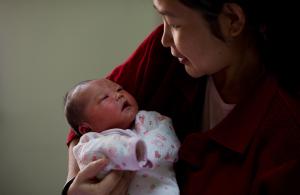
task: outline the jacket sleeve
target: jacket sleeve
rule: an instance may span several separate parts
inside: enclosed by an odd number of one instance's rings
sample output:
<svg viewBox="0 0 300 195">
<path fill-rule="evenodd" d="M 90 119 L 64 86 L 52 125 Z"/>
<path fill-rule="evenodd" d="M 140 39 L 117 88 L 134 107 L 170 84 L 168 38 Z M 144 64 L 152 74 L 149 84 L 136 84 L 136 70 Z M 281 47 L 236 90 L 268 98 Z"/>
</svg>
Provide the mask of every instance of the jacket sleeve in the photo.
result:
<svg viewBox="0 0 300 195">
<path fill-rule="evenodd" d="M 300 194 L 299 182 L 300 180 L 300 159 L 296 159 L 298 160 L 293 160 L 286 162 L 280 166 L 277 167 L 269 171 L 263 175 L 259 178 L 257 180 L 254 185 L 254 190 L 252 194 L 253 195 L 277 195 L 296 194 Z"/>
</svg>

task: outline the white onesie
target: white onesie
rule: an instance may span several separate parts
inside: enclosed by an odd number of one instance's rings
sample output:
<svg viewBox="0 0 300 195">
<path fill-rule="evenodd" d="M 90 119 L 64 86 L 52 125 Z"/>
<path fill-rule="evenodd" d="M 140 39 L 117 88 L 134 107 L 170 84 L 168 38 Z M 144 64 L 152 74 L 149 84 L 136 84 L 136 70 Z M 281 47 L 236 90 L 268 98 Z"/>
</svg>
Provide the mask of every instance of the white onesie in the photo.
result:
<svg viewBox="0 0 300 195">
<path fill-rule="evenodd" d="M 113 129 L 107 130 L 100 133 L 94 132 L 90 132 L 85 134 L 81 137 L 79 142 L 73 149 L 74 155 L 80 169 L 83 169 L 87 164 L 104 156 L 110 159 L 110 163 L 103 172 L 99 173 L 98 177 L 101 178 L 111 170 L 128 170 L 137 171 L 129 187 L 129 195 L 139 195 L 143 194 L 152 195 L 179 195 L 179 189 L 176 180 L 173 168 L 173 164 L 177 159 L 177 155 L 180 143 L 175 134 L 172 124 L 171 119 L 156 112 L 152 111 L 139 111 L 136 116 L 135 125 L 133 130 Z"/>
</svg>

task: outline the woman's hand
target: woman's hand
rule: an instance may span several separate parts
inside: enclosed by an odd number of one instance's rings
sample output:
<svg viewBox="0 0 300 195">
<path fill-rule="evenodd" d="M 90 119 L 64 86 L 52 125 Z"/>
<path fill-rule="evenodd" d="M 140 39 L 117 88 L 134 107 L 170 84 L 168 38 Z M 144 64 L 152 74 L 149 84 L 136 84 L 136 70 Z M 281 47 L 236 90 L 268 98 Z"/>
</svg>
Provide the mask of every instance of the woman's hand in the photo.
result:
<svg viewBox="0 0 300 195">
<path fill-rule="evenodd" d="M 76 160 L 73 153 L 73 149 L 75 145 L 79 142 L 79 139 L 74 138 L 69 145 L 68 150 L 68 170 L 67 181 L 68 181 L 76 176 L 79 171 L 79 168 Z"/>
<path fill-rule="evenodd" d="M 133 176 L 133 172 L 117 171 L 113 171 L 106 176 L 100 181 L 96 179 L 96 175 L 107 165 L 107 159 L 101 159 L 91 163 L 84 169 L 78 172 L 78 174 L 75 178 L 68 191 L 68 195 L 126 195 L 128 190 L 129 184 Z"/>
</svg>

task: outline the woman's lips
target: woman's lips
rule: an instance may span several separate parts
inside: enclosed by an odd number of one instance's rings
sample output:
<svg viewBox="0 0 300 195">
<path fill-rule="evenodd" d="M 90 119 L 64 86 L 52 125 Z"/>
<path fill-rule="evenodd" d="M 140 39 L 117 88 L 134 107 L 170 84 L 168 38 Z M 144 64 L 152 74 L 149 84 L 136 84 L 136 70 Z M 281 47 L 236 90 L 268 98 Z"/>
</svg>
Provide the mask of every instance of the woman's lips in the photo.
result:
<svg viewBox="0 0 300 195">
<path fill-rule="evenodd" d="M 178 58 L 179 62 L 183 64 L 187 64 L 188 62 L 189 61 L 185 58 Z"/>
</svg>

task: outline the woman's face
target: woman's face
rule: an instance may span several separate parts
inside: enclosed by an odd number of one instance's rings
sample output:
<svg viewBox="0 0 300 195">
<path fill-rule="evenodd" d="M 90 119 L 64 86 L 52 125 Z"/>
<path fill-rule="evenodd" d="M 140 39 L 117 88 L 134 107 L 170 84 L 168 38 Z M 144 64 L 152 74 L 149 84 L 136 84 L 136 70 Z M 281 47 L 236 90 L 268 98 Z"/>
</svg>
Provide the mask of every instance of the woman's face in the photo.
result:
<svg viewBox="0 0 300 195">
<path fill-rule="evenodd" d="M 185 6 L 177 0 L 153 0 L 154 6 L 161 15 L 164 23 L 164 31 L 162 39 L 162 44 L 166 47 L 170 47 L 172 55 L 178 58 L 179 61 L 184 65 L 186 70 L 189 75 L 196 78 L 205 75 L 210 75 L 220 71 L 230 64 L 229 50 L 225 42 L 219 39 L 211 33 L 208 23 L 203 17 L 200 12 L 189 8 Z"/>
</svg>

